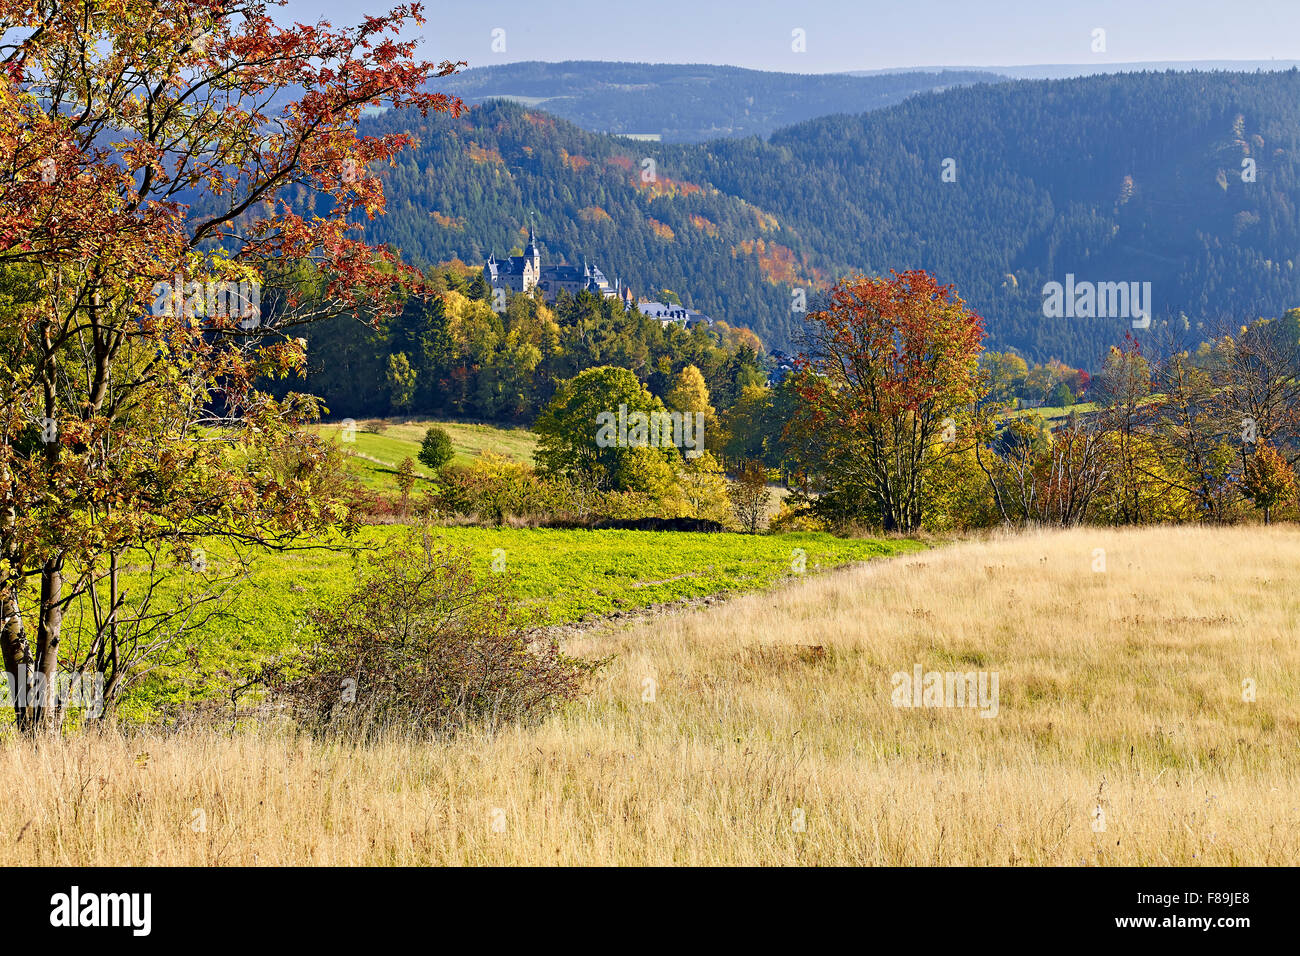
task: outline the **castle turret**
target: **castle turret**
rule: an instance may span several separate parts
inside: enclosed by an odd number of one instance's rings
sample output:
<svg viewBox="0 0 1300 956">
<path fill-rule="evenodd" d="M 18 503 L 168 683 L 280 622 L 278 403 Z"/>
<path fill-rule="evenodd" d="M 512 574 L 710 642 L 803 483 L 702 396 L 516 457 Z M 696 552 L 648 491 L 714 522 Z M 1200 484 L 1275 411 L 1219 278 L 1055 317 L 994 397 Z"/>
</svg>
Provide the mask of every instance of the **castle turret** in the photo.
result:
<svg viewBox="0 0 1300 956">
<path fill-rule="evenodd" d="M 540 272 L 540 253 L 536 243 L 533 227 L 530 222 L 528 237 L 528 243 L 523 252 L 525 260 L 531 260 L 533 273 L 536 277 Z"/>
</svg>

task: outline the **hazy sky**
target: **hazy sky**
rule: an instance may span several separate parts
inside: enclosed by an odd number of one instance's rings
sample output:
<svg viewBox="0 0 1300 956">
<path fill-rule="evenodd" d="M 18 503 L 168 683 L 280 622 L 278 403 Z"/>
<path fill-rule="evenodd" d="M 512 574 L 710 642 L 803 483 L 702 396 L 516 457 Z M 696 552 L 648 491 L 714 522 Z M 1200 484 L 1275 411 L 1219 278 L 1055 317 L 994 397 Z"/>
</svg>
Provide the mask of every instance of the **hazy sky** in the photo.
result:
<svg viewBox="0 0 1300 956">
<path fill-rule="evenodd" d="M 1288 59 L 1300 56 L 1300 0 L 873 0 L 656 0 L 434 0 L 424 3 L 430 20 L 422 32 L 426 58 L 467 60 L 471 67 L 521 60 L 597 59 L 679 63 L 715 63 L 794 72 L 822 72 L 932 65 L 1004 65 L 1218 59 Z M 324 17 L 341 26 L 392 6 L 380 0 L 289 0 L 287 17 L 302 22 Z M 806 52 L 792 51 L 792 30 L 805 30 Z M 493 29 L 504 29 L 505 52 L 492 50 Z M 1105 30 L 1105 52 L 1093 52 L 1093 30 Z"/>
</svg>

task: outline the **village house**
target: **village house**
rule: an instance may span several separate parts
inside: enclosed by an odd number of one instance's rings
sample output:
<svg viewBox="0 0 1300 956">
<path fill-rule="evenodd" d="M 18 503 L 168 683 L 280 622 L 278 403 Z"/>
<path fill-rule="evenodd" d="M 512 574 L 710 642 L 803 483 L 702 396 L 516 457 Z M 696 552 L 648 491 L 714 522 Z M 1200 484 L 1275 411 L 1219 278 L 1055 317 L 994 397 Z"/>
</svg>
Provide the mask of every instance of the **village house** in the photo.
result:
<svg viewBox="0 0 1300 956">
<path fill-rule="evenodd" d="M 645 316 L 657 319 L 664 324 L 674 323 L 688 329 L 700 324 L 709 325 L 713 323 L 710 317 L 697 311 L 689 309 L 683 306 L 642 299 L 637 302 L 637 309 Z"/>
</svg>

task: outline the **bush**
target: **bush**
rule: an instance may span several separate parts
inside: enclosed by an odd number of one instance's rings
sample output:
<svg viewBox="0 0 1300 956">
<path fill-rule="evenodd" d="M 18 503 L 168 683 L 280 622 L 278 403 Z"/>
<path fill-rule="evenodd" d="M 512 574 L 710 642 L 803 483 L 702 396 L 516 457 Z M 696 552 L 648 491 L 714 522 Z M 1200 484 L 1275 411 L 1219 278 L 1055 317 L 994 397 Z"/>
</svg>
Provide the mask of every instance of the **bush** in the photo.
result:
<svg viewBox="0 0 1300 956">
<path fill-rule="evenodd" d="M 381 732 L 399 731 L 421 735 L 450 733 L 472 724 L 493 727 L 502 723 L 537 719 L 579 695 L 587 677 L 604 662 L 582 660 L 564 655 L 555 639 L 534 639 L 535 614 L 525 612 L 508 597 L 509 577 L 503 573 L 488 572 L 480 578 L 469 550 L 440 545 L 427 534 L 372 557 L 351 593 L 310 613 L 311 626 L 319 641 L 294 666 L 283 665 L 275 689 L 289 700 L 299 721 L 309 730 L 336 732 L 370 738 Z"/>
<path fill-rule="evenodd" d="M 774 533 L 813 532 L 827 531 L 830 527 L 826 521 L 810 513 L 806 508 L 794 507 L 788 502 L 782 502 L 777 512 L 770 520 L 768 530 Z"/>
<path fill-rule="evenodd" d="M 419 461 L 431 469 L 436 471 L 452 459 L 454 453 L 454 448 L 450 436 L 445 429 L 439 426 L 431 426 L 425 433 L 418 456 Z"/>
<path fill-rule="evenodd" d="M 710 526 L 735 525 L 728 504 L 725 480 L 710 454 L 682 462 L 679 471 L 652 449 L 630 449 L 625 462 L 633 487 L 620 491 L 598 489 L 591 478 L 580 473 L 569 475 L 543 475 L 527 465 L 484 452 L 467 465 L 452 464 L 441 469 L 436 490 L 424 498 L 419 509 L 424 517 L 441 520 L 463 518 L 490 525 L 533 523 L 594 526 L 609 521 L 700 519 Z"/>
<path fill-rule="evenodd" d="M 1068 407 L 1074 405 L 1076 400 L 1074 395 L 1066 383 L 1062 382 L 1056 388 L 1053 392 L 1049 400 L 1050 404 L 1056 407 Z"/>
<path fill-rule="evenodd" d="M 560 485 L 546 482 L 528 465 L 517 463 L 490 453 L 483 453 L 467 466 L 452 466 L 443 470 L 440 477 L 439 491 L 430 501 L 434 509 L 445 514 L 476 518 L 480 521 L 500 525 L 509 517 L 532 519 L 548 517 L 562 506 Z"/>
</svg>

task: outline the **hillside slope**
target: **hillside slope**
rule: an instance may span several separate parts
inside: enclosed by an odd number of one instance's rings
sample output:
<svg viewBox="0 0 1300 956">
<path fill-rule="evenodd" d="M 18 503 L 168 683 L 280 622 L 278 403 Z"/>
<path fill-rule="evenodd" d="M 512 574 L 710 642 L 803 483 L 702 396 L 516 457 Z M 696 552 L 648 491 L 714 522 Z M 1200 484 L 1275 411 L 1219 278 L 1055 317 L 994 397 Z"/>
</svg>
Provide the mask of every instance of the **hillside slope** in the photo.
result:
<svg viewBox="0 0 1300 956">
<path fill-rule="evenodd" d="M 768 343 L 787 340 L 793 326 L 788 287 L 775 282 L 796 279 L 806 258 L 801 239 L 759 206 L 703 183 L 689 181 L 663 151 L 668 148 L 590 133 L 552 115 L 497 100 L 456 119 L 433 118 L 413 124 L 409 117 L 383 116 L 362 125 L 367 134 L 412 129 L 419 134 L 420 146 L 399 156 L 396 168 L 384 171 L 388 214 L 366 224 L 371 238 L 395 244 L 416 263 L 434 263 L 458 258 L 480 267 L 487 256 L 522 252 L 530 215 L 534 214 L 544 262 L 597 263 L 612 282 L 622 278 L 638 293 L 654 295 L 666 288 L 677 292 L 685 304 L 735 324 L 756 328 Z M 649 179 L 645 159 L 660 163 Z"/>
<path fill-rule="evenodd" d="M 1154 311 L 1150 335 L 1171 334 L 1197 340 L 1211 325 L 1278 313 L 1300 302 L 1298 195 L 1300 191 L 1300 71 L 1255 74 L 1193 73 L 1134 74 L 976 86 L 926 94 L 868 114 L 828 116 L 757 138 L 679 145 L 641 143 L 588 132 L 538 110 L 496 101 L 457 119 L 414 120 L 388 115 L 366 121 L 367 132 L 414 129 L 423 142 L 386 173 L 390 213 L 369 226 L 373 238 L 397 244 L 416 262 L 462 259 L 473 264 L 520 246 L 530 211 L 550 260 L 594 261 L 641 293 L 671 288 L 689 305 L 759 332 L 769 346 L 789 347 L 799 325 L 791 289 L 820 286 L 849 270 L 928 268 L 955 285 L 988 320 L 992 345 L 1089 367 L 1131 328 L 1130 320 L 1045 318 L 1042 286 L 1070 275 L 1092 282 L 1151 282 Z M 955 182 L 942 181 L 945 159 L 952 159 Z M 1254 182 L 1243 181 L 1244 160 L 1254 162 Z"/>
</svg>

